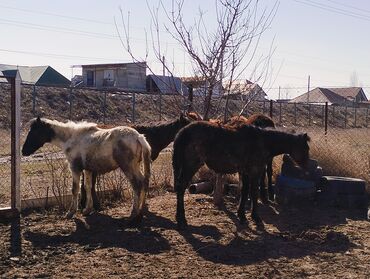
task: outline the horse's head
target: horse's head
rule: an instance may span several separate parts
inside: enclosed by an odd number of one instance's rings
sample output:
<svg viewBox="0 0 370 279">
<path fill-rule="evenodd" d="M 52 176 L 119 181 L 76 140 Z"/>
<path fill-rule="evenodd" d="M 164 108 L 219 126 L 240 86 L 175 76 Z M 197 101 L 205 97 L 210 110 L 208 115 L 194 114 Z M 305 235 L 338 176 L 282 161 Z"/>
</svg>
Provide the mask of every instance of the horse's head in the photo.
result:
<svg viewBox="0 0 370 279">
<path fill-rule="evenodd" d="M 178 121 L 179 124 L 181 128 L 186 126 L 192 122 L 195 121 L 202 120 L 200 116 L 196 113 L 194 112 L 190 112 L 185 114 L 181 113 L 179 118 Z"/>
<path fill-rule="evenodd" d="M 30 126 L 30 130 L 28 133 L 25 143 L 23 144 L 22 151 L 22 155 L 24 156 L 28 156 L 32 154 L 40 148 L 47 142 L 50 142 L 55 135 L 55 133 L 50 124 L 45 122 L 38 117 L 37 119 L 32 121 Z"/>
<path fill-rule="evenodd" d="M 295 143 L 291 146 L 291 150 L 290 155 L 293 159 L 300 167 L 305 168 L 309 158 L 309 147 L 308 143 L 310 140 L 309 136 L 305 133 L 306 134 L 299 134 Z"/>
</svg>

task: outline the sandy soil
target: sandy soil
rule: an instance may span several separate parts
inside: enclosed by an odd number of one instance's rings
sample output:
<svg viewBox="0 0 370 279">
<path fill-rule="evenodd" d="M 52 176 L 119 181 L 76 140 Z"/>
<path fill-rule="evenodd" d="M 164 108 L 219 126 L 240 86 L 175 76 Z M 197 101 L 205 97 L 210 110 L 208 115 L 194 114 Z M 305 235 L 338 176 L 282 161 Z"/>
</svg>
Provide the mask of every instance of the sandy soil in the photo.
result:
<svg viewBox="0 0 370 279">
<path fill-rule="evenodd" d="M 57 212 L 31 213 L 21 217 L 20 221 L 0 225 L 0 273 L 3 278 L 168 278 L 370 278 L 370 223 L 364 219 L 363 212 L 309 207 L 297 209 L 282 209 L 275 206 L 260 206 L 261 217 L 264 221 L 264 227 L 256 227 L 248 214 L 249 224 L 240 226 L 235 216 L 236 206 L 232 198 L 227 200 L 225 209 L 219 210 L 214 207 L 211 198 L 205 195 L 187 195 L 185 200 L 187 217 L 189 225 L 188 230 L 178 231 L 174 222 L 176 198 L 173 193 L 163 195 L 149 199 L 149 211 L 140 228 L 129 228 L 125 225 L 130 209 L 129 202 L 106 209 L 85 218 L 79 215 L 75 219 L 66 220 Z"/>
</svg>

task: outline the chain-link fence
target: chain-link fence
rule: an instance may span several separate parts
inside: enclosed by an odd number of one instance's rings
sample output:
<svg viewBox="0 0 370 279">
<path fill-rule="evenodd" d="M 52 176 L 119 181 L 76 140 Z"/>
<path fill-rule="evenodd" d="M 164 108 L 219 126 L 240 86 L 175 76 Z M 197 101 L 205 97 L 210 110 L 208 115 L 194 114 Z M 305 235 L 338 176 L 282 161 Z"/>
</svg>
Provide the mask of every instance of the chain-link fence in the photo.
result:
<svg viewBox="0 0 370 279">
<path fill-rule="evenodd" d="M 271 102 L 251 102 L 246 106 L 242 100 L 229 100 L 227 116 L 235 115 L 244 108 L 243 115 L 248 116 L 257 112 L 271 115 L 277 126 L 286 129 L 307 132 L 311 138 L 311 156 L 319 161 L 325 174 L 358 177 L 370 182 L 370 149 L 369 108 L 328 106 L 316 104 L 303 104 Z M 29 127 L 28 121 L 38 115 L 63 121 L 70 119 L 76 121 L 83 120 L 116 125 L 123 125 L 134 122 L 139 123 L 162 120 L 170 120 L 178 117 L 180 112 L 186 111 L 189 106 L 188 100 L 182 96 L 150 94 L 128 93 L 117 91 L 100 91 L 89 89 L 46 87 L 23 85 L 22 90 L 22 144 Z M 22 158 L 21 171 L 21 193 L 22 199 L 48 198 L 57 202 L 62 208 L 66 206 L 65 197 L 71 190 L 71 176 L 62 153 L 49 145 L 45 145 L 32 156 Z M 9 200 L 8 194 L 10 174 L 10 167 L 7 159 L 10 154 L 9 142 L 10 140 L 9 89 L 7 84 L 0 84 L 1 111 L 0 118 L 2 141 L 0 172 L 0 203 L 7 204 Z M 153 164 L 151 187 L 153 191 L 160 191 L 173 184 L 172 174 L 171 153 L 168 148 Z M 97 185 L 98 190 L 121 197 L 129 194 L 128 182 L 119 170 L 98 178 Z M 221 98 L 214 98 L 211 111 L 211 117 L 223 117 L 226 100 Z M 194 95 L 192 107 L 201 113 L 203 99 Z M 280 171 L 281 158 L 275 158 L 274 163 L 275 174 Z"/>
</svg>

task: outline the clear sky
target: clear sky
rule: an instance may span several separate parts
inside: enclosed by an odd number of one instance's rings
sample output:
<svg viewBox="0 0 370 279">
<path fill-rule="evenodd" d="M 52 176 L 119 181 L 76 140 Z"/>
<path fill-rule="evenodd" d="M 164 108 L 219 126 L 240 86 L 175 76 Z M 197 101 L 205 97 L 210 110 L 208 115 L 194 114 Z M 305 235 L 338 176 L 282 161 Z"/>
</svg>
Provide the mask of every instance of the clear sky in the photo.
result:
<svg viewBox="0 0 370 279">
<path fill-rule="evenodd" d="M 276 99 L 278 95 L 278 86 L 282 97 L 294 97 L 307 91 L 307 78 L 311 77 L 310 87 L 337 87 L 354 85 L 363 86 L 366 94 L 370 99 L 370 0 L 280 0 L 279 8 L 270 29 L 265 33 L 258 48 L 261 53 L 268 52 L 273 39 L 276 50 L 272 58 L 273 73 L 265 89 L 270 98 Z M 120 21 L 119 6 L 125 15 L 130 11 L 130 33 L 132 48 L 137 56 L 144 57 L 146 47 L 145 30 L 147 30 L 150 49 L 150 17 L 146 0 L 69 1 L 21 0 L 6 1 L 0 0 L 0 26 L 1 30 L 0 51 L 0 64 L 31 65 L 50 65 L 69 78 L 80 72 L 75 68 L 72 73 L 71 65 L 102 63 L 129 62 L 130 58 L 121 46 L 114 23 L 114 18 Z M 161 36 L 162 47 L 166 54 L 166 60 L 174 62 L 176 74 L 188 76 L 191 72 L 190 64 L 183 50 L 164 32 Z M 192 21 L 197 14 L 199 5 L 206 13 L 209 26 L 213 26 L 214 0 L 185 0 L 185 16 Z M 151 54 L 147 62 L 160 74 L 162 69 Z M 272 7 L 273 0 L 260 1 L 262 6 Z M 149 5 L 155 5 L 157 0 L 148 1 Z"/>
</svg>

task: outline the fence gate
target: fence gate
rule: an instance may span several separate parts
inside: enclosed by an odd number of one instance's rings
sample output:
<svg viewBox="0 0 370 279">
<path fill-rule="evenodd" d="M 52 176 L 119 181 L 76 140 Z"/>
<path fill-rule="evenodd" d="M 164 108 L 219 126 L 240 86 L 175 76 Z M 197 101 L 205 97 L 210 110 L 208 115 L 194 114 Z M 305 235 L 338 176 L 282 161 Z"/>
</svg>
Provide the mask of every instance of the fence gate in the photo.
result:
<svg viewBox="0 0 370 279">
<path fill-rule="evenodd" d="M 10 154 L 11 152 L 10 161 L 10 205 L 0 208 L 0 217 L 5 217 L 9 218 L 19 216 L 20 211 L 21 207 L 20 190 L 20 121 L 21 87 L 21 80 L 18 70 L 15 76 L 16 77 L 0 76 L 0 78 L 6 78 L 10 84 L 10 117 L 11 129 L 10 142 L 11 147 Z M 2 156 L 2 164 L 7 165 L 9 164 L 8 160 L 6 156 Z M 9 189 L 7 185 L 0 185 L 6 193 Z M 9 172 L 7 172 L 6 176 L 9 176 Z M 3 142 L 6 141 L 3 137 Z"/>
</svg>

